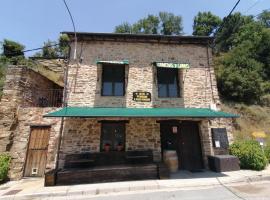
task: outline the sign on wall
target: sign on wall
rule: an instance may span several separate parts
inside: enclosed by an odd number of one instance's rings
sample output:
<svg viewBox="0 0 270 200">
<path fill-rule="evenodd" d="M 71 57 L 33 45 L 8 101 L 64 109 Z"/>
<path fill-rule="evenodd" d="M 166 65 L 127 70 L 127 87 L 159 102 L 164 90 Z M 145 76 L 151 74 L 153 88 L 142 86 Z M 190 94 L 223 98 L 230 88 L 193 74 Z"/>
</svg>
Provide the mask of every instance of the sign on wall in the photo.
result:
<svg viewBox="0 0 270 200">
<path fill-rule="evenodd" d="M 226 128 L 211 128 L 212 136 L 213 143 L 214 147 L 218 148 L 222 148 L 227 149 L 229 147 L 229 143 L 228 139 L 227 132 Z"/>
<path fill-rule="evenodd" d="M 151 93 L 149 92 L 133 92 L 133 100 L 137 102 L 151 102 Z"/>
<path fill-rule="evenodd" d="M 155 64 L 157 67 L 168 68 L 175 68 L 182 69 L 186 69 L 190 68 L 190 64 L 188 63 L 179 63 L 163 62 L 155 62 Z"/>
</svg>

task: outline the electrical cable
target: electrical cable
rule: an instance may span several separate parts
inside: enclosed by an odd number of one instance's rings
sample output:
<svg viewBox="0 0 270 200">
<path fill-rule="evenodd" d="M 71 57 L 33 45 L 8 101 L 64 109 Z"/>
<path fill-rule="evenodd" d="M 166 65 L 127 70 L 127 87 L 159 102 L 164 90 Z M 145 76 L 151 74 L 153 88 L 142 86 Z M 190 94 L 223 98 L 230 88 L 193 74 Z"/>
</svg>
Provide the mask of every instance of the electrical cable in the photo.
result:
<svg viewBox="0 0 270 200">
<path fill-rule="evenodd" d="M 257 0 L 255 3 L 250 6 L 247 10 L 243 12 L 243 14 L 247 13 L 249 11 L 259 3 L 260 3 L 261 0 Z"/>
<path fill-rule="evenodd" d="M 74 46 L 74 57 L 73 57 L 75 61 L 77 58 L 77 38 L 76 29 L 73 17 L 69 8 L 65 0 L 63 0 L 63 1 L 68 12 L 71 20 L 74 32 L 74 37 L 75 41 Z"/>
<path fill-rule="evenodd" d="M 242 0 L 238 0 L 236 4 L 234 6 L 230 12 L 224 19 L 220 26 L 216 31 L 214 34 L 214 45 L 215 47 L 216 36 L 220 29 L 221 30 L 222 29 L 224 25 L 227 20 L 231 15 L 236 8 L 240 2 Z"/>
</svg>

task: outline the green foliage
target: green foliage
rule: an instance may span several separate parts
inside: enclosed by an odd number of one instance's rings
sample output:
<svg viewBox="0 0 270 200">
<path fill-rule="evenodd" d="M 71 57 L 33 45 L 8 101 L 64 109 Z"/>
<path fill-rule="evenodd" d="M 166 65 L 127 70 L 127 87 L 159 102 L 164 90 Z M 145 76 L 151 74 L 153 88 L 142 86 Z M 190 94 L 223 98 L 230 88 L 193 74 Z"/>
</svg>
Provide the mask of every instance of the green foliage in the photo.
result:
<svg viewBox="0 0 270 200">
<path fill-rule="evenodd" d="M 182 17 L 180 16 L 175 16 L 174 14 L 166 12 L 161 12 L 160 11 L 159 16 L 161 23 L 162 28 L 161 30 L 161 34 L 166 35 L 179 35 L 181 34 L 183 30 L 182 23 Z"/>
<path fill-rule="evenodd" d="M 264 148 L 264 152 L 267 159 L 270 164 L 270 145 L 268 145 Z"/>
<path fill-rule="evenodd" d="M 239 102 L 260 104 L 266 100 L 263 96 L 269 94 L 270 90 L 270 29 L 265 27 L 265 25 L 259 19 L 257 20 L 250 16 L 244 16 L 239 13 L 236 13 L 225 19 L 223 25 L 217 33 L 216 46 L 217 55 L 216 64 L 216 69 L 218 85 L 219 90 L 224 99 Z"/>
<path fill-rule="evenodd" d="M 45 42 L 41 52 L 37 52 L 34 56 L 36 57 L 53 58 L 63 57 L 67 57 L 69 52 L 69 38 L 66 34 L 62 34 L 59 38 L 57 42 L 55 41 L 47 40 L 49 41 Z"/>
<path fill-rule="evenodd" d="M 251 43 L 246 42 L 224 55 L 220 57 L 216 60 L 216 73 L 218 85 L 219 90 L 224 99 L 231 100 L 238 102 L 255 103 L 259 103 L 260 99 L 263 94 L 263 86 L 262 88 L 263 81 L 261 76 L 262 70 L 263 65 L 259 62 L 256 59 L 252 58 L 253 54 L 253 47 Z"/>
<path fill-rule="evenodd" d="M 69 44 L 70 40 L 68 36 L 69 35 L 64 34 L 60 35 L 60 36 L 58 40 L 59 42 L 58 52 L 59 50 L 59 56 L 64 57 L 68 57 L 69 51 Z"/>
<path fill-rule="evenodd" d="M 257 141 L 249 140 L 245 141 L 239 141 L 234 143 L 229 147 L 230 153 L 230 154 L 234 155 L 238 157 L 240 161 L 240 167 L 244 169 L 261 170 L 262 170 L 266 167 L 267 163 L 267 159 L 262 148 Z"/>
<path fill-rule="evenodd" d="M 131 25 L 127 22 L 125 22 L 120 25 L 116 26 L 114 32 L 117 33 L 131 33 L 132 31 L 132 25 Z"/>
<path fill-rule="evenodd" d="M 9 168 L 9 163 L 10 165 L 11 158 L 10 156 L 6 154 L 2 154 L 1 156 L 0 154 L 0 182 L 4 181 L 5 180 L 6 180 Z"/>
<path fill-rule="evenodd" d="M 58 54 L 57 49 L 55 45 L 56 45 L 56 42 L 55 42 L 48 40 L 49 41 L 45 42 L 42 50 L 42 57 L 47 58 L 57 58 L 58 56 Z"/>
<path fill-rule="evenodd" d="M 14 56 L 22 56 L 25 54 L 21 51 L 23 51 L 25 47 L 22 45 L 14 41 L 6 39 L 4 39 L 3 46 L 3 55 L 7 57 L 8 58 L 10 58 Z"/>
<path fill-rule="evenodd" d="M 266 10 L 264 10 L 258 17 L 258 19 L 265 27 L 270 28 L 270 11 Z"/>
<path fill-rule="evenodd" d="M 20 61 L 24 59 L 24 55 L 23 51 L 25 47 L 21 44 L 11 40 L 5 39 L 4 40 L 2 43 L 2 48 L 1 61 L 2 63 L 6 63 L 8 62 L 11 64 L 15 64 L 15 65 L 19 63 Z"/>
<path fill-rule="evenodd" d="M 235 13 L 230 16 L 226 18 L 223 19 L 223 23 L 222 27 L 218 30 L 218 32 L 216 36 L 216 47 L 218 51 L 221 51 L 226 52 L 233 48 L 234 41 L 235 37 L 235 34 L 237 34 L 243 25 L 244 25 L 254 20 L 252 18 L 251 16 L 243 16 L 243 15 L 239 13 Z"/>
<path fill-rule="evenodd" d="M 117 33 L 125 33 L 144 34 L 153 34 L 174 35 L 179 35 L 181 34 L 183 29 L 182 24 L 182 20 L 181 16 L 175 16 L 174 14 L 166 12 L 161 12 L 157 15 L 149 15 L 146 17 L 139 20 L 135 23 L 131 25 L 127 22 L 125 22 L 120 25 L 116 26 L 114 32 Z"/>
<path fill-rule="evenodd" d="M 215 15 L 214 15 L 210 12 L 200 12 L 196 15 L 198 16 L 195 16 L 193 26 L 193 35 L 202 36 L 209 36 L 213 34 L 216 29 L 220 26 L 222 21 L 221 18 Z"/>
</svg>

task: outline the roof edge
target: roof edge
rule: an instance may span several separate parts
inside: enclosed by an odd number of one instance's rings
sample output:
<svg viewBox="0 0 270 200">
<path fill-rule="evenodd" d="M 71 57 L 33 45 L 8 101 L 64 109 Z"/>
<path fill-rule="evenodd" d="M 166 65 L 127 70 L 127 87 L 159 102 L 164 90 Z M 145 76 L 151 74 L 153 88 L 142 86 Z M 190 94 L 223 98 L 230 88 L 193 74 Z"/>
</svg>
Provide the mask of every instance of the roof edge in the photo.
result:
<svg viewBox="0 0 270 200">
<path fill-rule="evenodd" d="M 196 36 L 172 35 L 168 35 L 148 34 L 139 34 L 119 33 L 103 33 L 83 32 L 76 32 L 76 34 L 78 38 L 78 40 L 126 40 L 124 41 L 130 40 L 137 41 L 146 40 L 153 42 L 157 42 L 164 41 L 180 43 L 184 41 L 186 42 L 195 43 L 204 43 L 202 44 L 214 42 L 213 41 L 213 37 L 209 36 Z M 66 34 L 71 37 L 74 37 L 74 32 L 64 31 L 60 33 L 62 34 Z"/>
</svg>

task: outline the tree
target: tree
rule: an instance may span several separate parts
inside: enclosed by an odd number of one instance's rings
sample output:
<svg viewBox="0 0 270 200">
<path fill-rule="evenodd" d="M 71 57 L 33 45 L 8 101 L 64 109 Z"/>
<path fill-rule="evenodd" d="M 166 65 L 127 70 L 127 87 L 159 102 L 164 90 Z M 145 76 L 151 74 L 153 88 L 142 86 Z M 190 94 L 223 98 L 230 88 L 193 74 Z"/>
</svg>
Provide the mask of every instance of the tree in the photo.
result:
<svg viewBox="0 0 270 200">
<path fill-rule="evenodd" d="M 230 51 L 224 54 L 216 59 L 216 71 L 218 86 L 218 88 L 221 94 L 225 99 L 234 101 L 238 102 L 253 103 L 259 103 L 260 99 L 264 92 L 263 87 L 264 82 L 262 78 L 263 67 L 263 63 L 259 62 L 256 58 L 256 49 L 254 48 L 254 44 L 250 41 L 245 41 Z"/>
<path fill-rule="evenodd" d="M 132 25 L 131 25 L 127 22 L 125 22 L 120 25 L 116 26 L 114 32 L 117 33 L 131 33 L 132 31 Z"/>
<path fill-rule="evenodd" d="M 49 41 L 45 42 L 41 52 L 37 52 L 34 56 L 36 57 L 53 58 L 63 57 L 67 57 L 69 52 L 69 38 L 66 34 L 62 34 L 59 38 L 57 42 L 55 41 L 47 40 Z"/>
<path fill-rule="evenodd" d="M 68 36 L 69 35 L 64 34 L 60 35 L 60 36 L 58 40 L 59 42 L 58 53 L 60 57 L 68 57 L 69 51 L 70 47 L 69 49 L 69 44 L 70 40 Z"/>
<path fill-rule="evenodd" d="M 193 26 L 193 35 L 202 36 L 209 36 L 213 34 L 217 28 L 221 25 L 222 21 L 221 18 L 215 15 L 214 15 L 210 12 L 200 12 L 196 15 L 198 16 L 195 16 Z"/>
<path fill-rule="evenodd" d="M 174 14 L 166 12 L 161 12 L 157 15 L 149 15 L 146 17 L 139 20 L 133 24 L 132 25 L 126 22 L 125 22 L 120 25 L 115 27 L 115 33 L 124 33 L 143 34 L 153 34 L 174 35 L 178 35 L 182 34 L 183 27 L 182 26 L 182 20 L 181 16 L 175 16 Z"/>
<path fill-rule="evenodd" d="M 159 30 L 159 25 L 160 21 L 158 17 L 153 15 L 148 15 L 147 17 L 140 20 L 136 23 L 133 25 L 132 30 L 133 33 L 153 34 L 158 34 Z"/>
<path fill-rule="evenodd" d="M 49 41 L 45 42 L 42 50 L 42 57 L 47 58 L 57 58 L 58 56 L 58 54 L 57 49 L 55 45 L 56 45 L 56 42 L 55 42 L 48 40 Z"/>
<path fill-rule="evenodd" d="M 216 36 L 216 45 L 217 51 L 227 52 L 228 51 L 233 48 L 234 41 L 235 37 L 235 34 L 237 34 L 242 26 L 249 23 L 254 21 L 253 17 L 251 16 L 244 16 L 240 13 L 235 13 L 230 16 L 223 19 L 223 22 L 221 26 L 218 30 Z"/>
<path fill-rule="evenodd" d="M 161 23 L 162 28 L 161 30 L 161 34 L 166 35 L 179 35 L 181 34 L 183 30 L 182 23 L 182 17 L 180 16 L 175 16 L 174 14 L 166 12 L 161 12 L 160 11 L 159 16 Z"/>
<path fill-rule="evenodd" d="M 258 17 L 258 19 L 265 27 L 270 28 L 270 11 L 266 10 L 264 10 Z"/>
<path fill-rule="evenodd" d="M 24 56 L 24 55 L 23 51 L 25 47 L 21 44 L 11 40 L 5 39 L 4 38 L 3 47 L 3 55 L 7 57 L 8 58 L 10 58 L 16 56 Z"/>
</svg>

